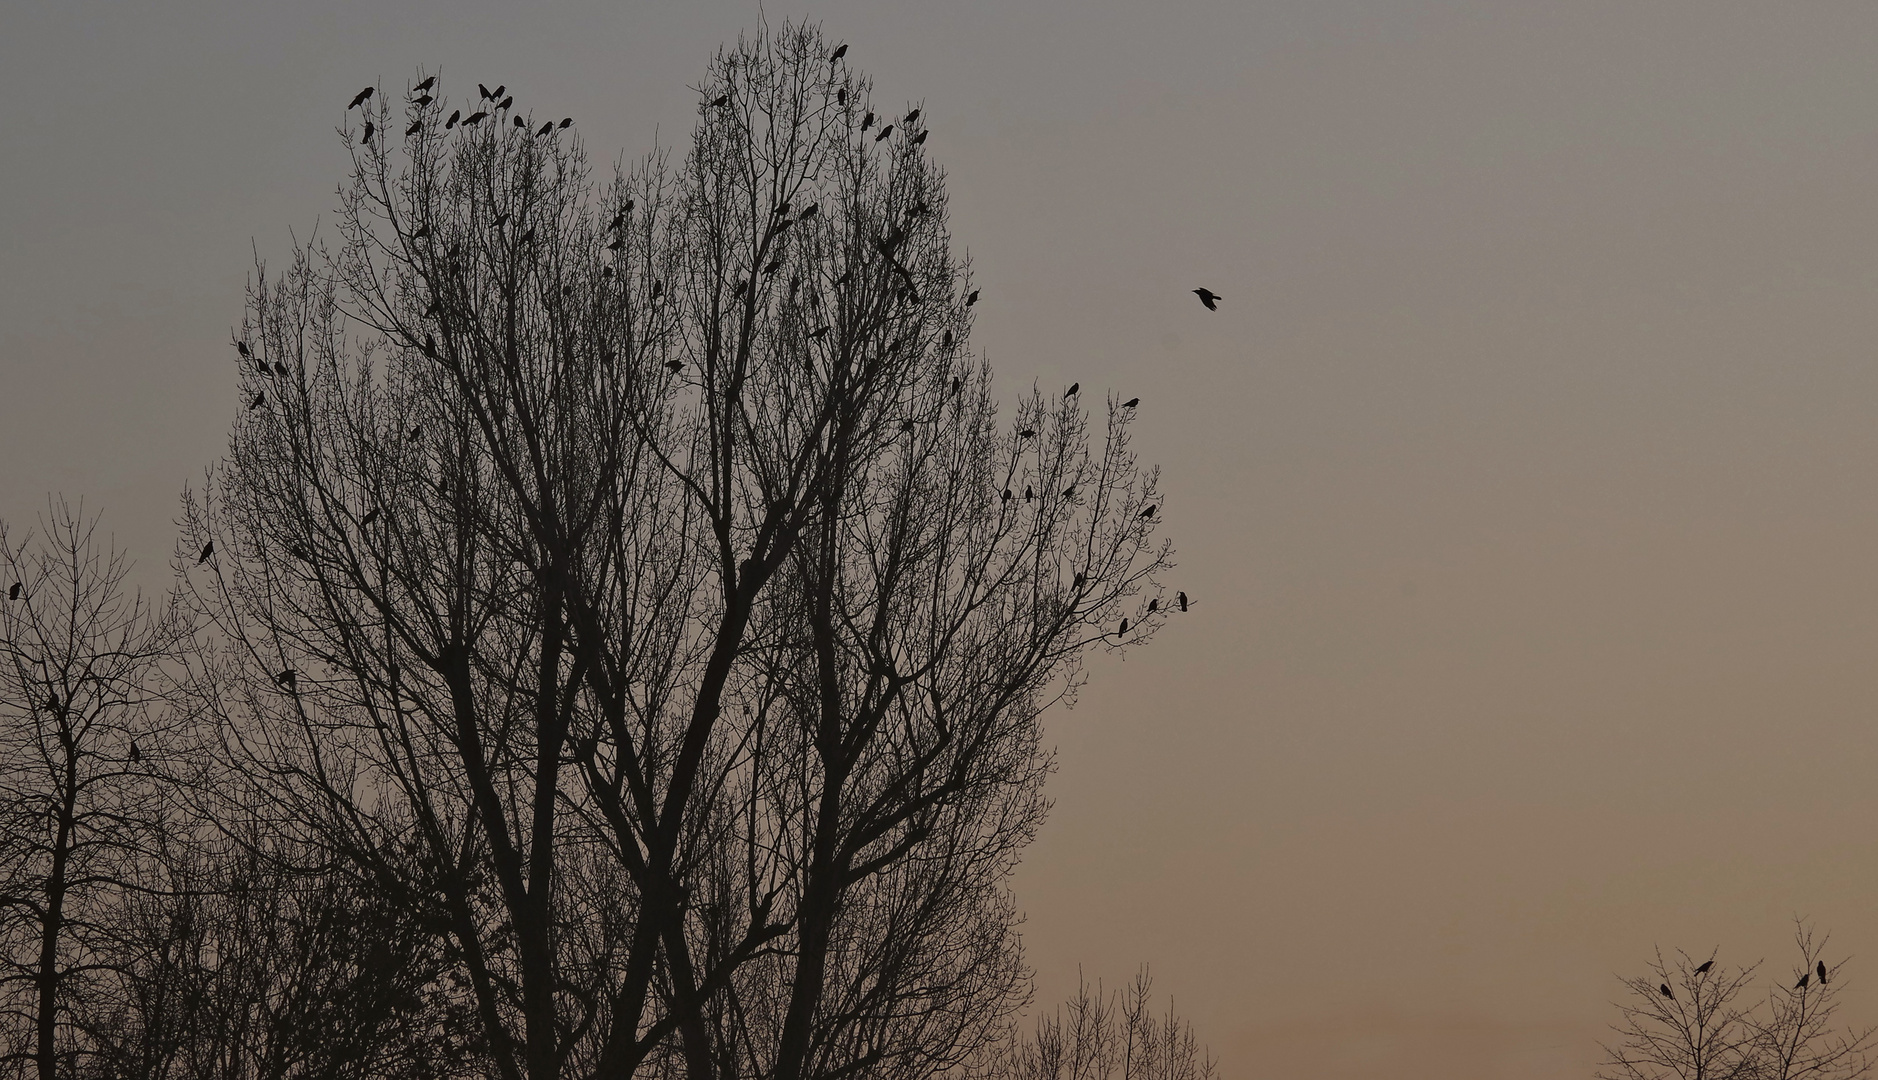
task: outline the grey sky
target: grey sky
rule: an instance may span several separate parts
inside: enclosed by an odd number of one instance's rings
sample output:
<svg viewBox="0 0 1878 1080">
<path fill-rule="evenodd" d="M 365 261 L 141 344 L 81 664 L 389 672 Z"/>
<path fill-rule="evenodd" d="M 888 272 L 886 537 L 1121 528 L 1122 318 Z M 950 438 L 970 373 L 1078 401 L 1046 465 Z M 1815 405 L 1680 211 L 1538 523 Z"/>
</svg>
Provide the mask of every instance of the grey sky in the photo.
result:
<svg viewBox="0 0 1878 1080">
<path fill-rule="evenodd" d="M 1851 1019 L 1878 1020 L 1877 843 L 1878 568 L 1878 6 L 1865 4 L 1399 2 L 875 3 L 772 5 L 767 16 L 819 19 L 889 103 L 922 100 L 951 185 L 954 240 L 972 253 L 984 294 L 976 334 L 1007 390 L 1069 383 L 1143 397 L 1136 447 L 1165 468 L 1166 513 L 1195 609 L 1147 649 L 1099 662 L 1080 706 L 1049 721 L 1061 758 L 1056 813 L 1017 881 L 1045 1001 L 1084 971 L 1118 981 L 1145 960 L 1225 1060 L 1228 1077 L 1558 1078 L 1587 1076 L 1617 983 L 1658 944 L 1779 958 L 1792 914 L 1811 915 L 1854 955 Z M 685 142 L 706 57 L 762 16 L 755 4 L 23 3 L 10 0 L 0 38 L 0 517 L 29 520 L 50 490 L 90 499 L 159 587 L 179 489 L 219 454 L 236 400 L 228 338 L 254 251 L 279 260 L 331 210 L 345 158 L 333 130 L 358 87 L 441 66 L 446 90 L 506 82 L 524 109 L 573 117 L 596 160 Z M 1186 291 L 1203 284 L 1226 297 L 1210 314 Z"/>
</svg>

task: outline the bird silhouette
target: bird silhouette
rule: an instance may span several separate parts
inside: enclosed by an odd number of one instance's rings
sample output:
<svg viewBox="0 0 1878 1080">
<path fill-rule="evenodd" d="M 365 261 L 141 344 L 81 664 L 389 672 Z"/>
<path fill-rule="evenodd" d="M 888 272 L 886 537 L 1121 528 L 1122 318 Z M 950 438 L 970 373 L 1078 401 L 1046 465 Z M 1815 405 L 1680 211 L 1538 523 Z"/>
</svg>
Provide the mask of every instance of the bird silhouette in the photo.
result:
<svg viewBox="0 0 1878 1080">
<path fill-rule="evenodd" d="M 1082 572 L 1077 572 L 1073 578 L 1072 587 L 1080 590 L 1086 585 L 1087 579 L 1086 573 Z"/>
<path fill-rule="evenodd" d="M 47 707 L 55 712 L 60 708 L 61 704 L 58 694 L 54 693 L 49 695 L 47 703 Z"/>
<path fill-rule="evenodd" d="M 819 205 L 812 203 L 803 209 L 798 216 L 798 220 L 805 221 L 816 216 L 819 211 Z"/>
<path fill-rule="evenodd" d="M 368 101 L 373 95 L 374 91 L 374 87 L 368 86 L 359 92 L 351 101 L 347 109 L 358 107 Z"/>
<path fill-rule="evenodd" d="M 1034 495 L 1033 488 L 1027 484 L 1024 493 L 1024 500 L 1028 503 L 1034 499 Z"/>
<path fill-rule="evenodd" d="M 376 132 L 376 128 L 374 123 L 368 120 L 365 124 L 363 130 L 363 141 L 370 142 Z"/>
<path fill-rule="evenodd" d="M 616 238 L 606 246 L 608 250 L 617 252 L 625 246 L 623 238 Z"/>
<path fill-rule="evenodd" d="M 309 561 L 311 557 L 307 548 L 302 545 L 296 543 L 289 546 L 289 554 L 303 561 Z"/>
<path fill-rule="evenodd" d="M 445 129 L 448 130 L 454 128 L 458 123 L 461 117 L 461 110 L 454 110 L 446 122 Z"/>
<path fill-rule="evenodd" d="M 488 100 L 492 98 L 491 93 L 485 85 L 479 83 L 478 87 L 480 94 L 479 100 Z"/>
<path fill-rule="evenodd" d="M 413 427 L 409 433 L 408 437 L 412 442 L 421 437 L 423 430 L 422 424 Z"/>
<path fill-rule="evenodd" d="M 911 419 L 906 419 L 901 422 L 901 429 L 902 433 L 910 433 L 914 431 L 915 427 L 915 421 Z M 1027 500 L 1029 496 L 1029 492 L 1027 488 L 1026 494 Z"/>
<path fill-rule="evenodd" d="M 1122 408 L 1134 408 L 1138 406 L 1140 402 L 1139 396 L 1130 399 L 1122 404 Z"/>
<path fill-rule="evenodd" d="M 139 763 L 142 759 L 142 755 L 140 750 L 133 740 L 130 746 L 128 756 L 129 763 Z"/>
<path fill-rule="evenodd" d="M 1065 393 L 1065 397 L 1078 395 L 1080 388 L 1079 382 L 1075 382 Z"/>
<path fill-rule="evenodd" d="M 487 112 L 479 110 L 464 120 L 463 122 L 465 126 L 477 124 L 488 116 Z"/>
<path fill-rule="evenodd" d="M 1073 485 L 1070 486 L 1063 491 L 1063 498 L 1068 499 L 1073 499 L 1075 496 L 1077 488 Z"/>
<path fill-rule="evenodd" d="M 1204 288 L 1192 290 L 1199 297 L 1201 301 L 1208 310 L 1217 310 L 1216 303 L 1221 297 Z"/>
<path fill-rule="evenodd" d="M 284 362 L 277 360 L 274 364 L 273 372 L 276 377 L 284 377 L 288 374 L 288 370 Z"/>
<path fill-rule="evenodd" d="M 1184 612 L 1188 611 L 1188 607 L 1189 603 L 1187 595 L 1182 591 L 1177 593 L 1177 601 L 1180 611 Z"/>
<path fill-rule="evenodd" d="M 655 280 L 651 292 L 651 298 L 656 301 L 662 296 L 664 289 L 662 281 Z"/>
<path fill-rule="evenodd" d="M 503 99 L 507 101 L 513 98 L 504 98 L 506 88 L 505 84 L 498 86 L 490 95 L 490 100 Z M 506 104 L 498 107 L 507 108 Z"/>
<path fill-rule="evenodd" d="M 1155 613 L 1158 609 L 1158 598 L 1150 600 L 1146 610 L 1150 613 Z"/>
<path fill-rule="evenodd" d="M 1038 433 L 1033 429 L 1026 428 L 1017 432 L 1018 438 L 1029 438 L 1034 436 Z"/>
<path fill-rule="evenodd" d="M 23 588 L 23 582 L 17 581 L 10 586 L 8 593 L 8 600 L 18 600 Z"/>
<path fill-rule="evenodd" d="M 427 94 L 425 94 L 415 99 L 414 103 L 417 107 L 422 108 L 426 107 L 436 99 Z"/>
<path fill-rule="evenodd" d="M 1151 505 L 1140 513 L 1140 518 L 1145 519 L 1151 519 L 1156 512 L 1157 506 Z"/>
<path fill-rule="evenodd" d="M 1013 498 L 1013 495 L 1010 489 L 1007 488 L 1003 490 L 1001 497 L 1001 501 L 1007 502 Z"/>
<path fill-rule="evenodd" d="M 523 235 L 520 239 L 519 244 L 526 245 L 531 243 L 535 240 L 536 230 L 532 225 Z"/>
<path fill-rule="evenodd" d="M 1695 969 L 1696 974 L 1703 974 L 1707 972 L 1713 967 L 1714 960 L 1706 961 Z"/>
<path fill-rule="evenodd" d="M 1130 623 L 1125 617 L 1121 622 L 1118 632 L 1118 636 L 1126 635 L 1129 629 Z"/>
<path fill-rule="evenodd" d="M 441 297 L 433 299 L 426 309 L 423 315 L 424 318 L 430 318 L 435 317 L 440 310 L 441 306 Z"/>
<path fill-rule="evenodd" d="M 257 392 L 255 399 L 249 405 L 249 412 L 262 407 L 265 403 L 265 397 L 264 392 Z"/>
<path fill-rule="evenodd" d="M 371 525 L 380 515 L 380 509 L 374 506 L 360 521 L 361 527 L 366 527 Z"/>
<path fill-rule="evenodd" d="M 848 46 L 845 42 L 836 47 L 830 55 L 830 60 L 835 61 L 839 60 L 847 54 Z"/>
<path fill-rule="evenodd" d="M 980 294 L 980 290 L 973 290 L 967 297 L 965 303 L 966 308 L 972 306 L 978 301 Z"/>
<path fill-rule="evenodd" d="M 407 138 L 421 131 L 423 127 L 423 121 L 420 119 L 411 123 L 406 129 L 405 134 Z"/>
<path fill-rule="evenodd" d="M 721 107 L 727 105 L 730 99 L 730 95 L 724 94 L 709 103 L 713 107 Z"/>
<path fill-rule="evenodd" d="M 875 137 L 877 143 L 889 137 L 894 129 L 894 125 L 888 124 L 879 131 Z"/>
<path fill-rule="evenodd" d="M 520 116 L 515 116 L 513 119 L 513 125 L 518 129 L 526 130 L 526 121 Z"/>
<path fill-rule="evenodd" d="M 1809 985 L 1811 978 L 1811 973 L 1807 973 L 1802 975 L 1801 979 L 1796 983 L 1794 989 L 1799 990 L 1805 989 Z"/>
<path fill-rule="evenodd" d="M 680 372 L 684 366 L 683 362 L 676 360 L 671 360 L 664 365 L 672 374 L 676 374 Z"/>
<path fill-rule="evenodd" d="M 214 542 L 210 539 L 201 550 L 197 565 L 201 565 L 207 562 L 214 554 Z"/>
<path fill-rule="evenodd" d="M 838 89 L 837 97 L 839 105 L 845 107 L 848 101 L 848 89 L 844 86 Z"/>
<path fill-rule="evenodd" d="M 766 275 L 773 274 L 779 270 L 782 264 L 781 258 L 770 261 L 763 269 L 762 273 Z"/>
<path fill-rule="evenodd" d="M 274 677 L 277 684 L 285 687 L 291 692 L 297 691 L 297 673 L 290 668 L 282 671 Z"/>
<path fill-rule="evenodd" d="M 962 380 L 959 376 L 954 376 L 951 381 L 951 391 L 955 394 L 959 392 L 962 388 Z"/>
<path fill-rule="evenodd" d="M 429 90 L 435 83 L 436 76 L 430 76 L 425 79 L 414 87 L 415 91 L 421 93 Z"/>
<path fill-rule="evenodd" d="M 1825 985 L 1827 981 L 1827 969 L 1822 960 L 1817 963 L 1816 970 L 1820 984 Z"/>
<path fill-rule="evenodd" d="M 504 211 L 496 216 L 494 220 L 494 224 L 497 229 L 502 228 L 511 217 L 510 212 Z"/>
<path fill-rule="evenodd" d="M 814 340 L 819 340 L 825 337 L 830 332 L 830 327 L 823 326 L 810 333 L 809 337 Z"/>
<path fill-rule="evenodd" d="M 554 130 L 554 125 L 551 120 L 542 126 L 536 134 L 539 137 L 547 135 Z"/>
<path fill-rule="evenodd" d="M 875 119 L 875 115 L 871 110 L 866 112 L 861 124 L 861 130 L 864 132 L 871 127 Z"/>
<path fill-rule="evenodd" d="M 910 140 L 913 145 L 923 145 L 929 134 L 929 130 L 922 130 Z"/>
<path fill-rule="evenodd" d="M 916 122 L 921 114 L 920 108 L 915 108 L 908 113 L 903 119 L 902 123 L 908 125 Z"/>
<path fill-rule="evenodd" d="M 559 129 L 564 130 L 570 127 L 573 121 L 571 117 L 565 117 L 557 126 Z"/>
<path fill-rule="evenodd" d="M 427 333 L 423 349 L 424 353 L 428 356 L 435 358 L 437 355 L 436 343 L 433 335 Z"/>
<path fill-rule="evenodd" d="M 1659 992 L 1664 996 L 1675 1001 L 1675 995 L 1669 986 L 1666 983 L 1659 986 Z"/>
<path fill-rule="evenodd" d="M 249 347 L 245 341 L 237 340 L 233 343 L 237 349 L 240 356 L 244 358 L 252 357 Z"/>
</svg>

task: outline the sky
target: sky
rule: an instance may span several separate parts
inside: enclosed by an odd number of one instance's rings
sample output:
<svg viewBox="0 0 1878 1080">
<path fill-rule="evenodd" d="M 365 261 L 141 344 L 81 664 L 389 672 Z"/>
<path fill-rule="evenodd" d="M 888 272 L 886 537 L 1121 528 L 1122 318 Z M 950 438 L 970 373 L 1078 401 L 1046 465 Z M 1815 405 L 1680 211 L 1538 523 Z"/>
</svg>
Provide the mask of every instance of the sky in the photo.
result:
<svg viewBox="0 0 1878 1080">
<path fill-rule="evenodd" d="M 334 130 L 360 85 L 405 86 L 421 65 L 460 87 L 499 82 L 543 114 L 572 115 L 599 160 L 685 143 L 708 56 L 765 18 L 819 20 L 887 102 L 924 102 L 932 155 L 948 172 L 954 242 L 970 253 L 982 292 L 975 335 L 1007 393 L 1069 384 L 1143 398 L 1134 446 L 1163 469 L 1164 516 L 1194 608 L 1147 647 L 1097 659 L 1077 707 L 1049 715 L 1054 814 L 1014 881 L 1041 1003 L 1062 997 L 1082 974 L 1116 984 L 1145 962 L 1235 1080 L 1559 1080 L 1590 1075 L 1621 987 L 1662 946 L 1785 970 L 1794 917 L 1813 919 L 1849 966 L 1847 1020 L 1878 1022 L 1878 724 L 1878 63 L 1878 5 L 1861 2 L 1165 0 L 570 3 L 0 2 L 0 518 L 26 524 L 54 491 L 98 509 L 153 589 L 163 588 L 180 492 L 222 453 L 238 399 L 228 342 L 251 266 L 329 224 L 346 158 Z M 1203 285 L 1225 298 L 1208 313 L 1188 291 Z"/>
</svg>

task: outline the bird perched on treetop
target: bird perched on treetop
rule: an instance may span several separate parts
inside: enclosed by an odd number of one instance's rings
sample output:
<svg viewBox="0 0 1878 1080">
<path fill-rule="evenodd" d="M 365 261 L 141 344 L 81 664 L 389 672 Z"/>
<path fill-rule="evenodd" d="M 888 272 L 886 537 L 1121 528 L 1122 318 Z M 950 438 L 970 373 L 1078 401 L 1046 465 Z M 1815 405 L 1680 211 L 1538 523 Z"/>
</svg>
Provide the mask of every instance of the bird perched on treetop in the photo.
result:
<svg viewBox="0 0 1878 1080">
<path fill-rule="evenodd" d="M 730 94 L 724 94 L 709 103 L 713 107 L 719 107 L 726 106 L 729 102 L 730 98 Z"/>
<path fill-rule="evenodd" d="M 418 97 L 414 100 L 414 104 L 421 108 L 429 105 L 434 99 L 429 94 L 425 94 Z"/>
<path fill-rule="evenodd" d="M 445 126 L 446 130 L 453 128 L 457 125 L 462 115 L 460 110 L 454 110 L 446 122 Z"/>
<path fill-rule="evenodd" d="M 887 124 L 879 131 L 875 137 L 876 142 L 882 141 L 890 136 L 894 128 L 893 124 Z"/>
<path fill-rule="evenodd" d="M 908 113 L 903 119 L 902 124 L 911 124 L 918 120 L 921 113 L 920 108 L 915 108 Z"/>
<path fill-rule="evenodd" d="M 1695 969 L 1696 974 L 1703 974 L 1707 972 L 1713 967 L 1714 961 L 1712 960 L 1706 961 Z"/>
<path fill-rule="evenodd" d="M 371 525 L 379 516 L 380 512 L 379 508 L 375 507 L 370 511 L 361 519 L 360 523 L 362 527 Z"/>
<path fill-rule="evenodd" d="M 512 107 L 513 96 L 503 98 L 501 102 L 495 107 L 499 110 L 506 110 Z"/>
<path fill-rule="evenodd" d="M 23 586 L 23 582 L 16 581 L 9 589 L 8 596 L 8 600 L 17 600 L 22 592 Z"/>
<path fill-rule="evenodd" d="M 198 566 L 205 563 L 214 555 L 214 542 L 210 539 L 201 550 L 198 560 Z"/>
<path fill-rule="evenodd" d="M 557 125 L 559 129 L 565 130 L 570 127 L 573 121 L 571 117 L 566 117 Z"/>
<path fill-rule="evenodd" d="M 836 47 L 830 55 L 830 60 L 835 61 L 841 59 L 848 52 L 848 46 L 845 42 Z"/>
<path fill-rule="evenodd" d="M 1675 995 L 1669 986 L 1666 983 L 1659 986 L 1659 992 L 1664 996 L 1675 1001 Z"/>
<path fill-rule="evenodd" d="M 487 112 L 479 110 L 464 120 L 463 122 L 466 127 L 475 124 L 488 117 Z"/>
<path fill-rule="evenodd" d="M 488 100 L 492 99 L 492 95 L 486 86 L 479 83 L 478 87 L 480 94 L 479 100 Z"/>
<path fill-rule="evenodd" d="M 1806 988 L 1810 982 L 1811 978 L 1811 973 L 1807 973 L 1802 975 L 1801 979 L 1796 983 L 1794 989 L 1798 990 Z"/>
<path fill-rule="evenodd" d="M 980 294 L 980 290 L 973 290 L 967 297 L 965 303 L 966 308 L 972 306 L 978 301 Z"/>
<path fill-rule="evenodd" d="M 1216 302 L 1223 298 L 1218 295 L 1205 288 L 1191 290 L 1197 295 L 1208 310 L 1217 310 Z"/>
<path fill-rule="evenodd" d="M 1078 395 L 1080 388 L 1079 382 L 1075 382 L 1066 392 L 1065 397 Z"/>
<path fill-rule="evenodd" d="M 436 76 L 430 76 L 415 86 L 414 91 L 421 93 L 427 91 L 435 84 Z"/>
<path fill-rule="evenodd" d="M 368 101 L 373 95 L 374 91 L 374 87 L 368 86 L 359 92 L 350 102 L 348 109 L 358 107 Z"/>
<path fill-rule="evenodd" d="M 1189 602 L 1186 594 L 1182 591 L 1177 593 L 1177 600 L 1179 608 L 1183 613 L 1187 611 Z"/>
<path fill-rule="evenodd" d="M 1122 408 L 1134 408 L 1138 406 L 1140 402 L 1139 396 L 1130 399 L 1122 404 Z"/>
</svg>

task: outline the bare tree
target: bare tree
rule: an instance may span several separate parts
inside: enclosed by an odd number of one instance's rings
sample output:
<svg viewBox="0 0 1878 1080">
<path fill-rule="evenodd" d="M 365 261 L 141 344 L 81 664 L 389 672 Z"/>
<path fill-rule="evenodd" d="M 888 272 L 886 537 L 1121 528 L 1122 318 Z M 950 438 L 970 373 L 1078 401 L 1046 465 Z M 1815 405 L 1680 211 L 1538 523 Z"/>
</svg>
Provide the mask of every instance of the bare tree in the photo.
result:
<svg viewBox="0 0 1878 1080">
<path fill-rule="evenodd" d="M 929 1075 L 965 1062 L 1027 992 L 1006 879 L 1044 813 L 1039 715 L 1078 686 L 1085 650 L 1147 641 L 1165 616 L 1153 576 L 1169 566 L 1153 473 L 1136 467 L 1116 402 L 1096 435 L 1078 394 L 1030 395 L 1000 421 L 987 365 L 967 349 L 975 292 L 949 245 L 943 175 L 927 160 L 918 110 L 876 121 L 868 87 L 811 27 L 784 27 L 719 54 L 700 88 L 700 123 L 682 164 L 658 154 L 599 192 L 573 130 L 482 99 L 461 127 L 443 120 L 443 96 L 415 98 L 396 128 L 380 94 L 372 128 L 405 138 L 354 136 L 337 253 L 308 247 L 278 280 L 259 273 L 237 346 L 245 403 L 226 461 L 190 499 L 181 569 L 206 631 L 196 658 L 196 708 L 220 726 L 222 772 L 208 786 L 272 814 L 271 828 L 334 857 L 449 938 L 491 1068 L 504 1078 L 681 1073 L 692 1079 Z"/>
<path fill-rule="evenodd" d="M 979 1059 L 973 1072 L 981 1080 L 1211 1080 L 1217 1073 L 1216 1061 L 1198 1041 L 1190 1023 L 1177 1015 L 1170 999 L 1164 1012 L 1156 1010 L 1149 971 L 1144 967 L 1130 983 L 1111 994 L 1080 979 L 1076 995 L 1052 1013 L 1038 1018 L 1030 1034 L 1014 1033 Z"/>
<path fill-rule="evenodd" d="M 1647 975 L 1624 980 L 1630 997 L 1619 1005 L 1618 1044 L 1604 1047 L 1608 1059 L 1597 1075 L 1603 1080 L 1854 1080 L 1871 1072 L 1870 1048 L 1875 1029 L 1840 1031 L 1832 1027 L 1844 962 L 1828 966 L 1821 957 L 1827 941 L 1816 941 L 1810 928 L 1799 922 L 1794 937 L 1801 959 L 1791 987 L 1776 983 L 1765 1001 L 1743 1006 L 1740 999 L 1753 982 L 1759 965 L 1736 968 L 1718 965 L 1713 952 L 1701 964 L 1684 952 L 1667 962 L 1659 952 Z"/>
<path fill-rule="evenodd" d="M 174 655 L 181 625 L 169 613 L 124 590 L 128 560 L 97 534 L 97 519 L 56 500 L 34 530 L 17 538 L 0 522 L 0 570 L 7 599 L 0 604 L 0 998 L 5 1064 L 30 1067 L 43 1080 L 68 1074 L 87 1047 L 70 1021 L 87 994 L 124 960 L 111 913 L 127 896 L 152 887 L 145 857 L 165 842 L 168 815 L 153 772 L 167 755 L 173 735 L 161 710 L 152 710 L 163 664 Z"/>
</svg>

